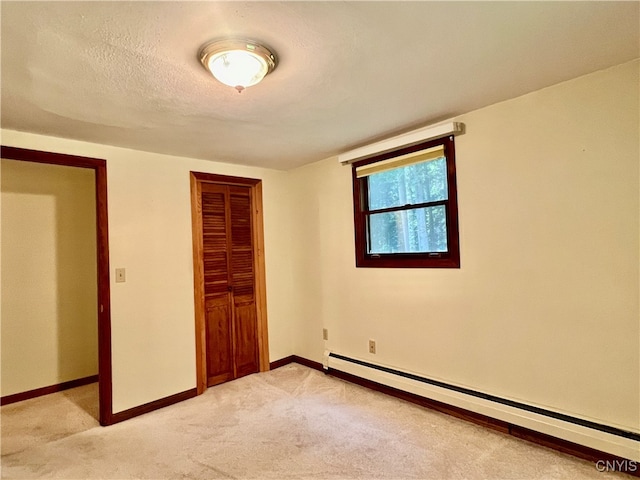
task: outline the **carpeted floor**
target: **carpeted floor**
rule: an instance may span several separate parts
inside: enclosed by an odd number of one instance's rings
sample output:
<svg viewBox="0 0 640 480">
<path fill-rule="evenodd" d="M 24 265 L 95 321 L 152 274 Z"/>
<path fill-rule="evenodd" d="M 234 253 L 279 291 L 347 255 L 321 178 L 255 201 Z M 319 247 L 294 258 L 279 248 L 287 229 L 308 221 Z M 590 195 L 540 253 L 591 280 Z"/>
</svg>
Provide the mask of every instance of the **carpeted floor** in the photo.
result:
<svg viewBox="0 0 640 480">
<path fill-rule="evenodd" d="M 298 479 L 617 479 L 632 478 L 625 475 L 598 472 L 593 464 L 350 384 L 294 363 L 270 372 L 253 375 L 209 389 L 201 396 L 107 428 L 100 427 L 96 420 L 97 384 L 2 407 L 2 478 L 117 479 Z"/>
</svg>

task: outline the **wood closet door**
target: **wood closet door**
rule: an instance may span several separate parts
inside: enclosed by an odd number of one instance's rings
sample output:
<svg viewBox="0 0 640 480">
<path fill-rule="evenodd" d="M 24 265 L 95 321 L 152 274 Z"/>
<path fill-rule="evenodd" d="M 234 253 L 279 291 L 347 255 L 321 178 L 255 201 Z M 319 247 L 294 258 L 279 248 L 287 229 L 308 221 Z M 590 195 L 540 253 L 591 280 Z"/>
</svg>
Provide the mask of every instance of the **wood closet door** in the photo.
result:
<svg viewBox="0 0 640 480">
<path fill-rule="evenodd" d="M 247 187 L 212 184 L 202 184 L 203 259 L 205 292 L 207 384 L 211 386 L 258 371 L 257 344 L 257 324 L 254 288 L 255 282 L 251 213 L 251 189 Z"/>
</svg>

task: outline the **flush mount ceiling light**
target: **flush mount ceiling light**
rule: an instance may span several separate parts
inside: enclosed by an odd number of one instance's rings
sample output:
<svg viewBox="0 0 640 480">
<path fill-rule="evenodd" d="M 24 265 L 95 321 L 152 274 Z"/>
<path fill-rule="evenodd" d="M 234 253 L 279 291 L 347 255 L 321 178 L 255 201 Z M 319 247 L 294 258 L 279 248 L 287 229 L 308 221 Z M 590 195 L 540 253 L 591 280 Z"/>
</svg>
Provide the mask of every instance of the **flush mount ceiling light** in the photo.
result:
<svg viewBox="0 0 640 480">
<path fill-rule="evenodd" d="M 274 52 L 265 46 L 251 40 L 233 39 L 225 39 L 207 43 L 200 48 L 199 57 L 202 64 L 218 80 L 224 84 L 233 87 L 241 93 L 246 88 L 260 82 L 264 77 L 275 69 L 277 65 L 277 58 Z"/>
</svg>

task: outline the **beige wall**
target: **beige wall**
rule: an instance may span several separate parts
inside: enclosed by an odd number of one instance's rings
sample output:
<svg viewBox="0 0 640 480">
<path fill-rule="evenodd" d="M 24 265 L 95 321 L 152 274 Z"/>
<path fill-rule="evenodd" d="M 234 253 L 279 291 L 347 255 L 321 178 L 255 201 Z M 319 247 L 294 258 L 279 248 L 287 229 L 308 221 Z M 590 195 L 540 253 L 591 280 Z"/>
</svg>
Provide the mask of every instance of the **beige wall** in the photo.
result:
<svg viewBox="0 0 640 480">
<path fill-rule="evenodd" d="M 1 216 L 2 220 L 1 253 L 2 312 L 1 323 L 1 395 L 5 396 L 97 374 L 97 310 L 95 197 L 93 171 L 83 169 L 1 159 Z"/>
<path fill-rule="evenodd" d="M 626 428 L 640 431 L 639 229 L 639 138 L 638 61 L 583 77 L 455 118 L 466 124 L 467 133 L 456 138 L 461 254 L 461 269 L 355 269 L 350 169 L 332 158 L 293 171 L 294 223 L 299 226 L 294 254 L 294 281 L 297 293 L 294 331 L 295 353 L 320 362 L 325 347 L 342 354 L 417 372 L 429 377 Z M 377 339 L 377 355 L 367 353 L 367 340 Z M 322 342 L 322 327 L 329 328 L 329 342 Z"/>
<path fill-rule="evenodd" d="M 6 145 L 107 159 L 112 315 L 113 407 L 115 413 L 195 387 L 195 340 L 189 170 L 263 179 L 266 268 L 270 358 L 274 360 L 290 355 L 292 351 L 291 322 L 291 266 L 288 254 L 290 249 L 288 181 L 289 175 L 285 172 L 161 155 L 62 139 L 4 130 L 1 144 Z M 126 268 L 126 283 L 115 283 L 114 268 Z"/>
<path fill-rule="evenodd" d="M 270 356 L 272 361 L 294 353 L 320 362 L 325 346 L 337 352 L 405 369 L 486 392 L 631 429 L 638 429 L 639 372 L 639 184 L 638 61 L 580 78 L 458 117 L 467 127 L 467 133 L 456 140 L 461 234 L 461 269 L 355 269 L 350 171 L 331 158 L 288 173 L 142 152 L 3 130 L 3 144 L 107 159 L 112 283 L 114 267 L 127 267 L 127 283 L 112 285 L 114 413 L 195 387 L 193 292 L 188 171 L 193 170 L 263 179 Z M 367 339 L 377 339 L 377 356 L 367 354 Z M 322 327 L 329 328 L 329 342 L 322 342 Z"/>
</svg>

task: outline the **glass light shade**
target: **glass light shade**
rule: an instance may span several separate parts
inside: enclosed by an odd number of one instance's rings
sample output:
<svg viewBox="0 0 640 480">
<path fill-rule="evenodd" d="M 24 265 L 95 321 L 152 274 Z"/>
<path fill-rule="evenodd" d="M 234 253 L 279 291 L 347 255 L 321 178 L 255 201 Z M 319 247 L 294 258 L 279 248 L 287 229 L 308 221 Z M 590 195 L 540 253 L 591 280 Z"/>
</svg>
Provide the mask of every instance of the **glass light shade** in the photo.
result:
<svg viewBox="0 0 640 480">
<path fill-rule="evenodd" d="M 275 53 L 268 48 L 254 41 L 238 39 L 224 39 L 207 43 L 201 47 L 199 54 L 200 61 L 205 68 L 211 72 L 214 77 L 222 83 L 235 88 L 240 92 L 250 86 L 257 84 L 268 74 L 276 68 L 277 60 Z"/>
<path fill-rule="evenodd" d="M 268 71 L 268 66 L 265 60 L 252 52 L 240 50 L 229 51 L 221 52 L 212 56 L 209 60 L 208 67 L 214 77 L 224 84 L 233 87 L 240 87 L 245 88 L 256 84 L 262 80 Z"/>
</svg>

